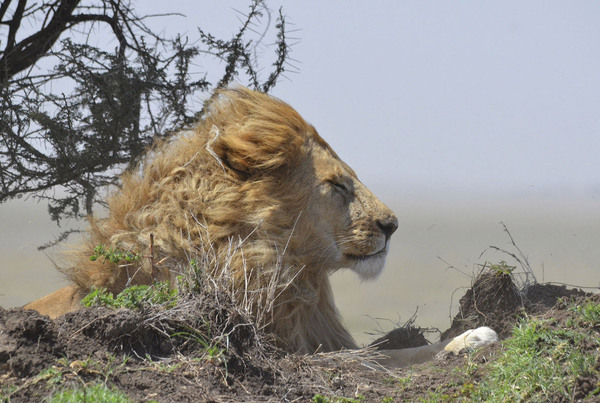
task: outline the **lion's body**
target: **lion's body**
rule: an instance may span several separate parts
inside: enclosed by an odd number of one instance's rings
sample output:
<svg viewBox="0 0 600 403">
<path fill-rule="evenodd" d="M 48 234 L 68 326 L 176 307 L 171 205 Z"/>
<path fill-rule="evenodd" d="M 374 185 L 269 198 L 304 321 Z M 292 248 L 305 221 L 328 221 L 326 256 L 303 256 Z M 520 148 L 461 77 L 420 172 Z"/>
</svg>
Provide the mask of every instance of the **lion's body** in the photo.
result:
<svg viewBox="0 0 600 403">
<path fill-rule="evenodd" d="M 306 353 L 356 347 L 354 341 L 341 322 L 334 301 L 329 279 L 331 272 L 348 267 L 365 279 L 376 277 L 383 267 L 390 237 L 398 225 L 391 210 L 374 196 L 310 125 L 290 106 L 267 95 L 240 88 L 222 91 L 213 103 L 207 117 L 194 128 L 157 145 L 150 151 L 139 172 L 124 174 L 121 189 L 109 199 L 109 216 L 105 219 L 92 219 L 87 241 L 73 252 L 70 263 L 64 270 L 73 285 L 25 307 L 56 316 L 77 308 L 75 302 L 94 285 L 116 293 L 130 284 L 152 283 L 152 264 L 163 273 L 176 274 L 186 270 L 191 259 L 198 258 L 215 273 L 225 266 L 239 295 L 239 303 L 251 304 L 251 310 L 268 314 L 267 326 L 286 350 Z M 89 258 L 99 244 L 145 256 L 134 264 L 113 264 L 99 259 L 93 262 Z"/>
</svg>

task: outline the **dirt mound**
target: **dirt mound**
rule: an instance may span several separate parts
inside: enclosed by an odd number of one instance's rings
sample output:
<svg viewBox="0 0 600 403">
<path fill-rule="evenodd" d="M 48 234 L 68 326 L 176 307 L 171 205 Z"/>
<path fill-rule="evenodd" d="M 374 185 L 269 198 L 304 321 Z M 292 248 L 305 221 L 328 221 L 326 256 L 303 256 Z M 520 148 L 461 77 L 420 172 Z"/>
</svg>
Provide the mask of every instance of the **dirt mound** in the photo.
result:
<svg viewBox="0 0 600 403">
<path fill-rule="evenodd" d="M 398 349 L 416 347 L 427 345 L 428 342 L 424 334 L 426 330 L 412 325 L 412 322 L 402 327 L 393 330 L 371 343 L 371 346 L 373 346 L 380 350 L 391 349 Z"/>
<path fill-rule="evenodd" d="M 177 305 L 171 308 L 149 307 L 139 310 L 98 308 L 83 309 L 53 321 L 32 311 L 0 309 L 0 401 L 21 402 L 42 401 L 57 390 L 100 382 L 122 391 L 135 401 L 157 400 L 163 402 L 214 401 L 309 401 L 314 398 L 342 396 L 367 401 L 426 400 L 441 389 L 446 396 L 464 396 L 469 384 L 484 376 L 484 368 L 474 372 L 475 380 L 466 381 L 459 371 L 452 370 L 465 364 L 465 357 L 450 357 L 408 369 L 382 370 L 368 364 L 376 352 L 362 350 L 304 356 L 285 354 L 276 348 L 268 335 L 254 325 L 248 316 L 237 308 L 225 294 L 201 295 L 180 295 Z M 564 297 L 572 302 L 574 298 L 593 299 L 600 302 L 600 297 L 554 285 L 533 285 L 524 292 L 516 287 L 508 274 L 487 272 L 477 278 L 460 302 L 460 312 L 444 335 L 450 337 L 468 328 L 484 325 L 493 327 L 504 339 L 524 312 L 553 318 L 551 324 L 560 327 L 574 315 Z M 393 331 L 385 348 L 416 345 L 424 343 L 422 330 L 414 328 Z M 501 346 L 495 345 L 483 349 L 468 361 L 481 368 L 499 352 Z M 578 396 L 587 396 L 595 390 L 597 379 L 592 376 L 576 378 Z"/>
<path fill-rule="evenodd" d="M 118 357 L 126 357 L 128 372 L 141 371 L 134 376 L 117 376 L 114 380 L 115 385 L 131 393 L 134 398 L 144 400 L 149 396 L 146 391 L 159 389 L 168 393 L 170 401 L 192 401 L 195 393 L 208 397 L 223 391 L 213 385 L 219 385 L 230 394 L 235 390 L 234 385 L 238 379 L 255 378 L 262 384 L 276 376 L 270 360 L 282 354 L 269 341 L 269 336 L 258 331 L 248 319 L 223 294 L 218 303 L 212 298 L 203 298 L 197 295 L 182 298 L 176 307 L 171 309 L 150 308 L 141 310 L 113 309 L 98 307 L 70 313 L 54 321 L 33 311 L 18 309 L 0 310 L 0 375 L 34 379 L 48 367 L 64 370 L 67 362 L 72 375 L 86 380 Z M 171 362 L 185 355 L 185 362 L 202 361 L 202 381 L 188 385 L 191 374 L 182 372 L 180 377 L 166 375 L 159 370 L 148 369 L 148 363 L 156 362 L 168 368 Z M 37 401 L 47 393 L 47 384 L 40 387 L 29 386 L 23 395 L 11 396 L 12 401 Z"/>
<path fill-rule="evenodd" d="M 19 310 L 0 310 L 0 368 L 4 371 L 8 370 L 18 377 L 28 377 L 38 373 L 57 357 L 59 357 L 63 349 L 59 339 L 55 323 L 45 317 L 41 316 L 35 312 Z"/>
<path fill-rule="evenodd" d="M 509 336 L 516 322 L 525 314 L 535 314 L 547 311 L 555 306 L 559 299 L 567 297 L 584 297 L 592 295 L 577 289 L 567 289 L 567 287 L 547 284 L 535 284 L 522 290 L 514 284 L 513 278 L 509 272 L 490 270 L 482 273 L 475 279 L 472 286 L 459 301 L 459 312 L 453 319 L 451 327 L 440 335 L 442 341 L 456 336 L 467 330 L 481 326 L 488 326 L 495 330 L 502 340 Z"/>
</svg>

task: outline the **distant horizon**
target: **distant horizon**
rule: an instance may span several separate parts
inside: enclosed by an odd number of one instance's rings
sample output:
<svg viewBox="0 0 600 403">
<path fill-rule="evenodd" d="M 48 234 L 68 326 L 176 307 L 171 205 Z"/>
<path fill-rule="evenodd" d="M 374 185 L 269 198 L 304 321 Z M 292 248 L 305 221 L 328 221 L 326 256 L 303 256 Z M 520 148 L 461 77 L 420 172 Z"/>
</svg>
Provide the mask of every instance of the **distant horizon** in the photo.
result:
<svg viewBox="0 0 600 403">
<path fill-rule="evenodd" d="M 399 220 L 399 228 L 392 238 L 390 255 L 382 276 L 372 282 L 361 282 L 351 273 L 335 274 L 334 291 L 342 313 L 355 335 L 373 328 L 374 322 L 368 317 L 381 317 L 389 319 L 408 318 L 418 307 L 421 326 L 447 326 L 452 293 L 458 288 L 469 285 L 470 279 L 461 273 L 448 269 L 446 262 L 469 274 L 478 262 L 506 260 L 507 256 L 489 252 L 480 256 L 491 245 L 509 249 L 513 248 L 500 222 L 507 226 L 518 245 L 528 257 L 539 281 L 549 281 L 600 288 L 600 240 L 598 200 L 577 198 L 511 198 L 503 191 L 500 196 L 480 198 L 472 194 L 437 193 L 427 197 L 398 192 L 386 193 L 379 190 L 376 195 L 394 210 Z M 60 229 L 50 220 L 44 204 L 19 200 L 0 205 L 0 221 L 2 225 L 0 249 L 0 306 L 6 307 L 22 305 L 66 285 L 61 274 L 55 269 L 51 259 L 60 261 L 59 248 L 41 252 L 36 247 L 54 239 L 64 230 L 74 226 L 85 226 L 84 222 L 65 221 Z"/>
</svg>

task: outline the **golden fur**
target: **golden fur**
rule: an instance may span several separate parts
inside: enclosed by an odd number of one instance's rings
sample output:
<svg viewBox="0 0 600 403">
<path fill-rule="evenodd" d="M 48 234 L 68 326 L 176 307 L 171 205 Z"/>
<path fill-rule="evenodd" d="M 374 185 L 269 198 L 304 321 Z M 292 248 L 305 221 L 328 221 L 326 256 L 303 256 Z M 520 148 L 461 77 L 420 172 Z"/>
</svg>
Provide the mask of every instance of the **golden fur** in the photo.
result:
<svg viewBox="0 0 600 403">
<path fill-rule="evenodd" d="M 383 267 L 391 235 L 397 227 L 397 220 L 392 211 L 377 199 L 357 178 L 353 170 L 342 161 L 311 125 L 286 103 L 267 95 L 242 88 L 222 90 L 212 103 L 209 114 L 194 128 L 155 145 L 138 171 L 124 174 L 120 191 L 109 199 L 109 214 L 107 219 L 92 219 L 87 241 L 77 250 L 65 272 L 74 284 L 52 301 L 52 294 L 25 307 L 55 316 L 78 308 L 75 302 L 93 286 L 101 286 L 116 294 L 129 284 L 147 284 L 152 282 L 152 260 L 163 273 L 182 271 L 195 256 L 213 256 L 206 262 L 214 268 L 225 261 L 240 295 L 253 296 L 253 311 L 269 310 L 268 328 L 275 334 L 280 345 L 289 350 L 307 353 L 356 347 L 354 341 L 341 322 L 335 306 L 328 276 L 339 268 L 350 268 L 366 279 L 375 277 Z M 149 256 L 153 235 L 153 257 L 132 265 L 112 264 L 101 259 L 90 261 L 94 248 L 100 244 Z"/>
</svg>

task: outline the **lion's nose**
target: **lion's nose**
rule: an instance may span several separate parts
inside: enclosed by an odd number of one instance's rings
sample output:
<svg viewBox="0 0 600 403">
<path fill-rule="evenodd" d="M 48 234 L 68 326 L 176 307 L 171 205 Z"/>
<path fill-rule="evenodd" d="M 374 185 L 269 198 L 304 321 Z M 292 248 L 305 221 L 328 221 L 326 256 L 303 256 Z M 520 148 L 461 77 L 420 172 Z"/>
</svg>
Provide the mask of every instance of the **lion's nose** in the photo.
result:
<svg viewBox="0 0 600 403">
<path fill-rule="evenodd" d="M 396 217 L 394 216 L 390 216 L 389 218 L 377 220 L 377 226 L 382 230 L 386 237 L 386 238 L 390 238 L 393 233 L 397 230 L 398 226 L 398 222 Z"/>
</svg>

